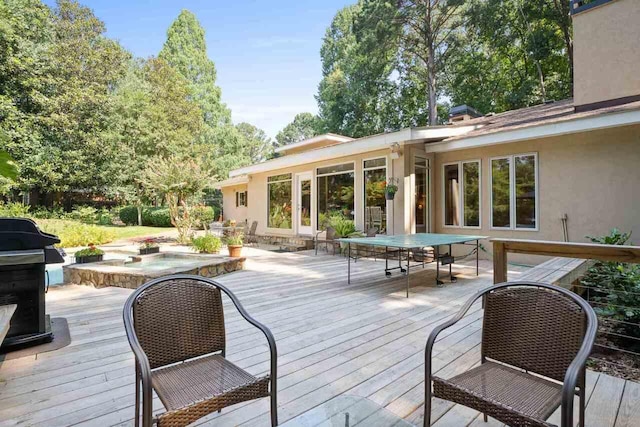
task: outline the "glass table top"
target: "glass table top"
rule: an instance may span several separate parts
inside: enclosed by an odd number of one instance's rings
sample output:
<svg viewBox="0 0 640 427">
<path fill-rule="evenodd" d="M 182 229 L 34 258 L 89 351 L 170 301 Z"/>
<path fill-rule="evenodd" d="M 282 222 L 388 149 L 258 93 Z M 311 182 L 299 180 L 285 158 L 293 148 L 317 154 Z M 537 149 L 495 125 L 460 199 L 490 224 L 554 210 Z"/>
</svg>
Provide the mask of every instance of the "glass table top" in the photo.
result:
<svg viewBox="0 0 640 427">
<path fill-rule="evenodd" d="M 363 427 L 367 426 L 388 427 L 414 427 L 414 426 L 393 413 L 382 407 L 369 399 L 357 396 L 343 395 L 337 397 L 318 406 L 280 425 L 282 427 L 348 427 L 359 426 Z"/>
</svg>

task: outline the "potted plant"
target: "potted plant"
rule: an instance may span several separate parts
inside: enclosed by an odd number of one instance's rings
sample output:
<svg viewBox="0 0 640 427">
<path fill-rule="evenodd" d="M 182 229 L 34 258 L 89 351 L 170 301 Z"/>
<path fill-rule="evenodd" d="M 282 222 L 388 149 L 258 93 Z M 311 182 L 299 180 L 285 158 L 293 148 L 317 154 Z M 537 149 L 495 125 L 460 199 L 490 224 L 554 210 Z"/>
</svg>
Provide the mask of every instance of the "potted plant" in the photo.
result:
<svg viewBox="0 0 640 427">
<path fill-rule="evenodd" d="M 145 255 L 150 254 L 159 253 L 159 246 L 157 242 L 153 239 L 149 238 L 150 239 L 146 239 L 140 244 L 139 249 L 139 254 L 141 255 Z"/>
<path fill-rule="evenodd" d="M 75 256 L 75 260 L 78 264 L 95 262 L 102 261 L 104 255 L 104 251 L 98 248 L 92 243 L 90 243 L 87 248 L 82 249 L 76 252 L 74 256 Z"/>
<path fill-rule="evenodd" d="M 243 245 L 243 233 L 239 231 L 236 231 L 226 238 L 226 241 L 230 257 L 240 257 Z"/>
<path fill-rule="evenodd" d="M 396 178 L 390 178 L 388 182 L 385 182 L 385 196 L 386 200 L 393 200 L 398 190 L 398 179 Z"/>
</svg>

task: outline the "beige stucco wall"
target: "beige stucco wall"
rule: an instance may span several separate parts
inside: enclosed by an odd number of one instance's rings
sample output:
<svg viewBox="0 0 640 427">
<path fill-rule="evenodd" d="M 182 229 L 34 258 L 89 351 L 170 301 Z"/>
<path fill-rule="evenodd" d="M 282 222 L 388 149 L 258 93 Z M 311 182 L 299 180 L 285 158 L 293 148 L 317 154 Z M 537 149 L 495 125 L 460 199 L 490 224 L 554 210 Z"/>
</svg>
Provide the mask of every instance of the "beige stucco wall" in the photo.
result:
<svg viewBox="0 0 640 427">
<path fill-rule="evenodd" d="M 637 241 L 640 237 L 640 125 L 531 141 L 436 154 L 434 175 L 435 180 L 435 231 L 440 233 L 477 234 L 498 237 L 545 240 L 563 240 L 561 217 L 565 212 L 568 216 L 569 241 L 586 242 L 585 235 L 606 235 L 612 227 L 616 227 L 624 231 L 632 231 Z M 490 226 L 490 157 L 526 153 L 538 153 L 539 177 L 539 231 L 492 230 Z M 481 229 L 452 228 L 443 226 L 442 164 L 469 159 L 481 159 Z M 489 242 L 484 242 L 486 247 L 490 248 Z"/>
<path fill-rule="evenodd" d="M 573 15 L 574 65 L 574 101 L 576 106 L 607 100 L 631 96 L 640 94 L 640 0 L 615 0 L 600 6 Z"/>
<path fill-rule="evenodd" d="M 249 216 L 248 207 L 240 206 L 236 208 L 236 193 L 247 191 L 248 187 L 247 185 L 237 185 L 230 187 L 226 187 L 222 189 L 223 197 L 223 216 L 224 220 L 235 220 L 239 223 L 249 220 Z M 248 205 L 251 206 L 251 200 L 248 200 Z"/>
</svg>

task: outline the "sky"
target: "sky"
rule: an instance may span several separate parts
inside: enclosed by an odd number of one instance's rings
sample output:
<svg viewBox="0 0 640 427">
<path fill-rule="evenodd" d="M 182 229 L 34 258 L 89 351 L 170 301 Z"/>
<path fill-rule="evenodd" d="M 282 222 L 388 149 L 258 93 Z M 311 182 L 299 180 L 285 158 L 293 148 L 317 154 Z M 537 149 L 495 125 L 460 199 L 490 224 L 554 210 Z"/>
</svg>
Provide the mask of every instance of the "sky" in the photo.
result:
<svg viewBox="0 0 640 427">
<path fill-rule="evenodd" d="M 231 110 L 234 123 L 246 121 L 262 129 L 272 138 L 300 112 L 318 112 L 314 96 L 321 78 L 320 48 L 325 31 L 337 11 L 356 0 L 186 0 L 80 0 L 80 3 L 93 9 L 95 15 L 106 23 L 108 37 L 116 39 L 128 50 L 140 58 L 158 54 L 166 38 L 166 31 L 182 9 L 188 9 L 196 15 L 205 31 L 209 57 L 214 61 L 217 69 L 217 84 L 221 87 L 223 100 Z M 44 0 L 47 5 L 54 6 L 56 0 Z"/>
</svg>

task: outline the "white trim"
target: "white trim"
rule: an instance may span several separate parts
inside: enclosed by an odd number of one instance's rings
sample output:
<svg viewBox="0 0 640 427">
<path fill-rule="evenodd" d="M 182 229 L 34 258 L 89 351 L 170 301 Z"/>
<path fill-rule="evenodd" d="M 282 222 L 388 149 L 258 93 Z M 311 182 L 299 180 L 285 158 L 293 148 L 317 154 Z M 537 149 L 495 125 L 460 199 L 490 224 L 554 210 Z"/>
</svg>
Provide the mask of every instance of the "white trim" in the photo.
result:
<svg viewBox="0 0 640 427">
<path fill-rule="evenodd" d="M 482 229 L 482 159 L 469 159 L 459 161 L 444 163 L 442 165 L 442 186 L 441 190 L 442 194 L 442 227 L 452 229 Z M 478 185 L 478 202 L 479 226 L 468 226 L 464 225 L 465 212 L 464 187 L 464 165 L 469 163 L 476 163 L 478 166 L 478 176 L 479 180 Z M 458 202 L 460 207 L 458 221 L 459 225 L 446 225 L 446 205 L 445 201 L 446 193 L 446 186 L 445 167 L 452 165 L 458 165 L 459 194 L 459 198 Z"/>
<path fill-rule="evenodd" d="M 425 220 L 425 230 L 428 234 L 430 231 L 430 224 L 432 215 L 431 182 L 431 173 L 430 160 L 424 153 L 420 152 L 416 153 L 414 151 L 412 159 L 412 173 L 414 177 L 412 192 L 412 201 L 411 206 L 412 210 L 411 214 L 412 222 L 411 226 L 412 232 L 417 233 L 417 218 L 416 211 L 417 207 L 416 200 L 416 185 L 417 187 L 416 171 L 418 168 L 426 170 L 426 183 L 425 181 L 426 203 L 425 210 L 426 218 L 422 218 Z M 418 158 L 425 160 L 425 166 L 419 165 L 416 164 L 416 159 Z"/>
<path fill-rule="evenodd" d="M 430 140 L 439 140 L 444 138 L 458 136 L 479 128 L 479 126 L 435 126 L 422 128 L 407 128 L 399 131 L 360 138 L 349 142 L 288 155 L 231 171 L 229 176 L 234 177 L 241 175 L 261 173 L 305 164 L 318 162 L 391 148 L 396 143 L 402 145 L 420 143 Z"/>
<path fill-rule="evenodd" d="M 325 141 L 340 143 L 348 142 L 353 140 L 354 138 L 349 137 L 336 134 L 324 134 L 293 143 L 287 144 L 279 147 L 274 150 L 274 152 L 279 153 L 289 151 L 293 149 L 297 149 L 320 142 Z"/>
<path fill-rule="evenodd" d="M 430 153 L 436 153 L 467 149 L 515 142 L 563 135 L 575 133 L 624 126 L 640 123 L 640 110 L 628 111 L 574 119 L 569 119 L 565 121 L 530 126 L 525 128 L 500 131 L 477 136 L 472 136 L 451 141 L 443 141 L 425 144 L 425 152 Z"/>
<path fill-rule="evenodd" d="M 265 208 L 266 218 L 266 225 L 265 229 L 270 233 L 275 234 L 282 233 L 283 231 L 287 231 L 290 233 L 283 233 L 286 234 L 291 234 L 294 229 L 294 225 L 293 221 L 294 217 L 293 213 L 294 191 L 294 174 L 288 173 L 292 177 L 289 179 L 269 182 L 269 176 L 265 178 L 266 204 Z M 269 227 L 270 205 L 270 199 L 269 184 L 283 183 L 284 182 L 290 182 L 291 186 L 291 201 L 290 201 L 292 209 L 291 222 L 291 228 L 273 228 Z M 275 174 L 270 176 L 285 175 L 283 174 Z"/>
<path fill-rule="evenodd" d="M 347 161 L 332 163 L 328 165 L 324 165 L 313 168 L 313 179 L 315 186 L 315 207 L 316 205 L 315 218 L 315 227 L 314 233 L 319 232 L 318 227 L 319 223 L 318 219 L 320 211 L 319 210 L 319 205 L 317 197 L 320 195 L 318 190 L 317 179 L 321 177 L 326 177 L 347 174 L 353 174 L 353 187 L 354 191 L 353 196 L 353 220 L 354 224 L 357 224 L 358 212 L 359 207 L 358 204 L 358 198 L 356 197 L 357 181 L 356 160 L 350 160 L 352 161 Z M 343 171 L 324 174 L 317 174 L 319 168 L 326 168 L 339 165 L 349 164 L 350 162 L 353 166 L 351 170 L 347 170 Z"/>
<path fill-rule="evenodd" d="M 380 156 L 377 156 L 361 159 L 361 172 L 362 180 L 361 184 L 362 196 L 361 198 L 362 202 L 362 212 L 361 212 L 363 219 L 362 223 L 365 234 L 367 233 L 366 226 L 366 188 L 365 172 L 384 169 L 385 171 L 385 181 L 389 183 L 389 178 L 390 162 L 389 155 L 384 155 Z M 377 160 L 380 159 L 385 159 L 385 166 L 380 166 L 365 168 L 364 166 L 366 161 Z M 385 235 L 388 235 L 389 228 L 387 199 L 385 195 L 385 210 L 384 214 L 385 220 Z"/>
<path fill-rule="evenodd" d="M 213 188 L 218 189 L 240 185 L 244 185 L 248 184 L 250 180 L 249 176 L 245 175 L 240 175 L 235 177 L 220 181 L 213 184 Z"/>
<path fill-rule="evenodd" d="M 312 170 L 303 172 L 297 173 L 296 172 L 294 182 L 294 194 L 292 194 L 293 204 L 295 207 L 295 215 L 292 215 L 293 221 L 293 226 L 294 234 L 299 235 L 309 236 L 313 235 L 314 228 L 313 225 L 313 203 L 312 203 L 314 195 L 313 187 L 314 175 Z M 298 206 L 301 202 L 300 197 L 300 182 L 309 180 L 311 185 L 310 190 L 310 202 L 309 211 L 311 222 L 310 226 L 306 226 L 309 230 L 309 232 L 301 232 L 300 228 L 302 227 L 299 221 L 300 220 L 299 216 L 300 210 Z"/>
<path fill-rule="evenodd" d="M 489 226 L 490 230 L 501 231 L 515 231 L 536 232 L 540 231 L 540 204 L 539 181 L 539 164 L 537 152 L 529 152 L 527 153 L 521 153 L 503 156 L 498 156 L 489 158 L 489 190 L 490 221 Z M 536 219 L 534 228 L 518 228 L 516 222 L 516 206 L 515 157 L 526 157 L 528 156 L 534 156 L 534 171 L 535 181 L 534 186 L 535 190 L 535 213 Z M 510 209 L 510 227 L 493 227 L 493 171 L 492 164 L 493 160 L 499 160 L 502 159 L 509 159 L 509 193 L 510 201 L 509 205 Z"/>
<path fill-rule="evenodd" d="M 356 165 L 356 161 L 354 160 L 349 161 L 334 163 L 328 165 L 324 165 L 314 168 L 314 173 L 316 177 L 330 176 L 348 173 L 355 173 Z M 329 168 L 334 166 L 345 165 L 351 163 L 353 166 L 351 170 L 347 170 L 335 172 L 318 174 L 318 169 L 323 168 Z"/>
</svg>

